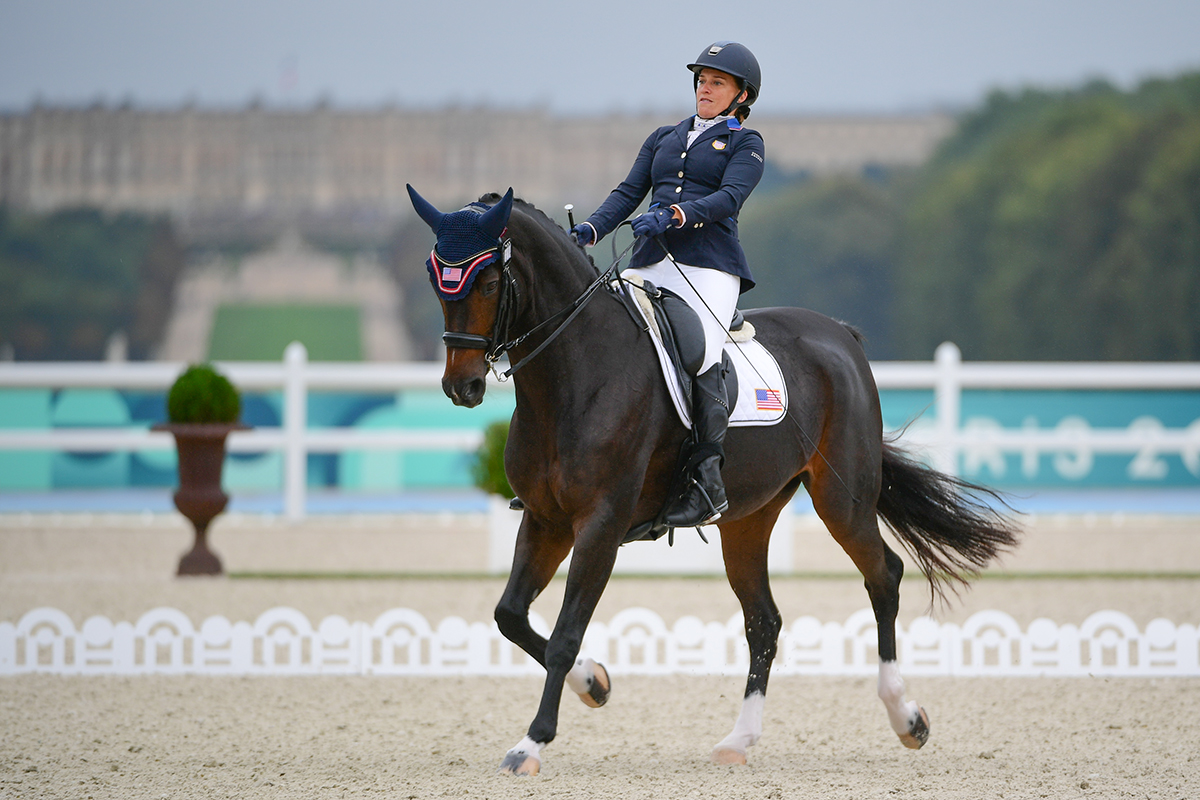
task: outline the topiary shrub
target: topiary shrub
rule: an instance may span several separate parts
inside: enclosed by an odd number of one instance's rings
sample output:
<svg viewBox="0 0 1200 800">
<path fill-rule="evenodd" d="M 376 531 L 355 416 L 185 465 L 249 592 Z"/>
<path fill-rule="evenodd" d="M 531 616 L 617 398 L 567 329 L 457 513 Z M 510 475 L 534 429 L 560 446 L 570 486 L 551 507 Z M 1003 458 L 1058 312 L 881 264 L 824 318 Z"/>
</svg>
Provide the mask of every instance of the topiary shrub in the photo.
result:
<svg viewBox="0 0 1200 800">
<path fill-rule="evenodd" d="M 185 424 L 223 423 L 228 424 L 237 422 L 241 409 L 240 395 L 230 381 L 207 364 L 191 365 L 175 382 L 168 393 L 167 402 L 168 419 L 172 423 Z"/>
<path fill-rule="evenodd" d="M 504 466 L 504 454 L 509 428 L 509 421 L 498 421 L 486 426 L 484 434 L 484 441 L 476 453 L 472 469 L 472 474 L 477 487 L 491 494 L 497 494 L 509 499 L 515 498 L 515 494 L 506 477 Z"/>
</svg>

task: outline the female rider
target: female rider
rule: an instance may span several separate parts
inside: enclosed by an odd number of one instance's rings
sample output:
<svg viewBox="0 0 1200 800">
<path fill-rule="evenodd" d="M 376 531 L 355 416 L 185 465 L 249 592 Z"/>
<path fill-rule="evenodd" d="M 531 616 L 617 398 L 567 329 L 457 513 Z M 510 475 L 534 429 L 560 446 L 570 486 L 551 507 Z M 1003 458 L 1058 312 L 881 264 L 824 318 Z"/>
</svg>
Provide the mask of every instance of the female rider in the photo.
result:
<svg viewBox="0 0 1200 800">
<path fill-rule="evenodd" d="M 737 218 L 740 209 L 761 178 L 764 166 L 764 143 L 759 133 L 742 126 L 760 90 L 760 68 L 750 49 L 736 42 L 721 41 L 707 47 L 688 68 L 694 75 L 697 114 L 674 126 L 659 127 L 644 143 L 627 178 L 588 219 L 570 231 L 580 245 L 593 245 L 625 220 L 650 192 L 650 210 L 634 219 L 631 227 L 639 239 L 625 275 L 634 273 L 681 296 L 699 315 L 705 331 L 705 356 L 694 383 L 692 416 L 699 461 L 686 493 L 665 512 L 664 521 L 673 528 L 713 523 L 729 507 L 720 473 L 729 411 L 721 363 L 723 347 L 739 295 L 755 285 L 738 239 Z"/>
</svg>

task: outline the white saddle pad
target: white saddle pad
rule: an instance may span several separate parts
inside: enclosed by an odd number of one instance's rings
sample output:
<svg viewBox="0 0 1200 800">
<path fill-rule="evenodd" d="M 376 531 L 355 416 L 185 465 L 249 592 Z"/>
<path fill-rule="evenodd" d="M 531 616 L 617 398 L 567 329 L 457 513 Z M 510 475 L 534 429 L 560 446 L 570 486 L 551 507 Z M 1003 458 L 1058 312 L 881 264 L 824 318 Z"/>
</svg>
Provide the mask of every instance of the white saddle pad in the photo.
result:
<svg viewBox="0 0 1200 800">
<path fill-rule="evenodd" d="M 737 341 L 728 338 L 724 347 L 735 367 L 738 383 L 738 399 L 729 421 L 730 426 L 773 425 L 782 420 L 786 414 L 788 403 L 787 389 L 780 367 L 771 353 L 753 337 L 753 326 L 747 321 L 742 331 L 736 334 Z M 684 427 L 691 428 L 690 410 L 685 402 L 682 388 L 662 340 L 662 336 L 648 299 L 640 287 L 625 285 L 633 294 L 643 320 L 650 333 L 671 398 Z M 640 283 L 640 277 L 630 275 L 631 282 Z"/>
</svg>

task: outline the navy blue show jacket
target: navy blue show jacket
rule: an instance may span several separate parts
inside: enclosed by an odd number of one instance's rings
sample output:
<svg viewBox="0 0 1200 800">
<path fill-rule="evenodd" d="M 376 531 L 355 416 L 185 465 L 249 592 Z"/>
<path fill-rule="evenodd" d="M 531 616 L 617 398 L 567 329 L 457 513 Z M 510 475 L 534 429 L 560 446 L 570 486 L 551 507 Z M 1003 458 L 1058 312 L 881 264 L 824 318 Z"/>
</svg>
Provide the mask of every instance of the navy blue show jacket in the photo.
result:
<svg viewBox="0 0 1200 800">
<path fill-rule="evenodd" d="M 670 227 L 662 236 L 673 257 L 682 264 L 711 268 L 739 276 L 743 293 L 755 285 L 738 238 L 737 216 L 743 204 L 761 178 L 764 167 L 764 141 L 758 132 L 741 126 L 735 118 L 708 128 L 688 149 L 686 140 L 693 121 L 691 116 L 675 126 L 663 126 L 647 137 L 628 176 L 587 220 L 597 231 L 597 240 L 612 232 L 619 224 L 630 216 L 650 191 L 652 207 L 680 206 L 685 218 L 682 228 Z M 642 239 L 635 248 L 629 266 L 638 267 L 660 262 L 665 256 L 658 242 Z"/>
</svg>

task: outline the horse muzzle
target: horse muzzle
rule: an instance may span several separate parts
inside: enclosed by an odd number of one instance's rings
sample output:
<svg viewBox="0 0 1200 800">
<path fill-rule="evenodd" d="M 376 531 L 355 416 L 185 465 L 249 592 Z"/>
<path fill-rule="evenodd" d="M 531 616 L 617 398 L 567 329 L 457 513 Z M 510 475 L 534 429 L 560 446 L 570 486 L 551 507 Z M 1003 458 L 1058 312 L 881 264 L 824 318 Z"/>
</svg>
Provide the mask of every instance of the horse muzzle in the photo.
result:
<svg viewBox="0 0 1200 800">
<path fill-rule="evenodd" d="M 447 378 L 443 378 L 442 387 L 445 394 L 455 405 L 471 408 L 475 407 L 482 402 L 486 389 L 486 379 L 482 377 L 476 377 L 463 380 L 454 380 Z"/>
<path fill-rule="evenodd" d="M 442 380 L 442 387 L 445 394 L 455 405 L 473 408 L 481 403 L 486 393 L 488 365 L 482 350 L 474 350 L 451 348 L 446 351 L 446 365 Z"/>
</svg>

